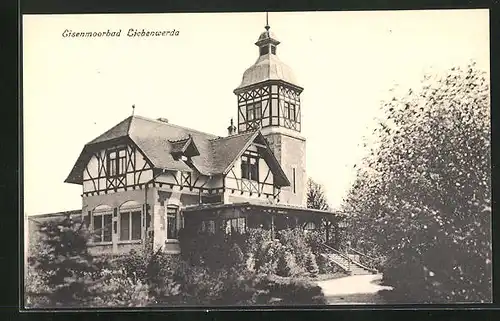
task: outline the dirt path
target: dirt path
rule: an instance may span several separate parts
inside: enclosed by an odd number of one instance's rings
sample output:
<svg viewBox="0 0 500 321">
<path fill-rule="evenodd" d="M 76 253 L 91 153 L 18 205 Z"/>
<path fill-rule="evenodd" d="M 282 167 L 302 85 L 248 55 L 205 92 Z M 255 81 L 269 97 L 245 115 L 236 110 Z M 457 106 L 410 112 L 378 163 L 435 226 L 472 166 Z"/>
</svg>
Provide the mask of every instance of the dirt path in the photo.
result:
<svg viewBox="0 0 500 321">
<path fill-rule="evenodd" d="M 383 286 L 379 284 L 382 277 L 381 273 L 376 275 L 359 275 L 349 276 L 332 280 L 318 281 L 317 283 L 322 289 L 330 305 L 341 304 L 384 304 L 384 301 L 378 292 L 381 290 L 391 290 L 391 287 Z"/>
</svg>

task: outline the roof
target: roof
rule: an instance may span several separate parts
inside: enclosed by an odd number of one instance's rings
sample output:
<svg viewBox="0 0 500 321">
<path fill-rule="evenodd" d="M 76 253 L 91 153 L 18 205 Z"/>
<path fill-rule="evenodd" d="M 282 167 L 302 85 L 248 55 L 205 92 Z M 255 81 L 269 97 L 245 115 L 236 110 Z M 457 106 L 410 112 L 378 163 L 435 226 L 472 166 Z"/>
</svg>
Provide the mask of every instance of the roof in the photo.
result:
<svg viewBox="0 0 500 321">
<path fill-rule="evenodd" d="M 322 210 L 290 205 L 280 204 L 264 204 L 245 202 L 240 203 L 234 203 L 224 204 L 220 203 L 212 204 L 203 204 L 199 205 L 187 206 L 183 209 L 183 212 L 194 212 L 206 210 L 236 208 L 245 207 L 250 208 L 273 209 L 279 211 L 308 213 L 312 213 L 330 215 L 334 215 L 340 217 L 346 214 L 339 212 L 334 212 Z"/>
<path fill-rule="evenodd" d="M 44 221 L 44 220 L 48 219 L 61 218 L 66 217 L 64 216 L 69 215 L 72 217 L 77 216 L 81 216 L 82 212 L 81 208 L 76 210 L 73 210 L 58 212 L 51 213 L 39 214 L 28 215 L 26 219 L 37 222 L 40 220 Z"/>
<path fill-rule="evenodd" d="M 236 90 L 256 84 L 266 81 L 275 80 L 283 81 L 298 87 L 296 78 L 292 69 L 278 58 L 276 54 L 271 51 L 265 54 L 259 56 L 256 62 L 244 72 L 241 83 L 236 89 Z M 261 33 L 255 45 L 261 47 L 265 47 L 271 44 L 276 46 L 280 44 L 272 32 L 267 29 L 267 30 Z"/>
<path fill-rule="evenodd" d="M 270 80 L 280 80 L 297 86 L 297 81 L 293 71 L 289 66 L 284 63 L 274 54 L 270 53 L 258 57 L 255 63 L 244 72 L 241 83 L 237 88 L 238 89 L 253 85 L 259 83 Z"/>
<path fill-rule="evenodd" d="M 235 161 L 258 136 L 263 141 L 260 131 L 249 132 L 226 137 L 222 137 L 161 121 L 154 120 L 139 116 L 130 116 L 98 137 L 86 144 L 73 168 L 65 182 L 81 184 L 83 177 L 83 170 L 95 151 L 101 148 L 103 143 L 116 141 L 120 139 L 131 140 L 147 158 L 154 168 L 185 171 L 193 171 L 187 163 L 175 156 L 189 149 L 192 164 L 202 175 L 210 175 L 225 174 L 229 168 Z M 263 155 L 277 177 L 277 183 L 287 187 L 290 183 L 274 155 L 268 152 Z"/>
</svg>

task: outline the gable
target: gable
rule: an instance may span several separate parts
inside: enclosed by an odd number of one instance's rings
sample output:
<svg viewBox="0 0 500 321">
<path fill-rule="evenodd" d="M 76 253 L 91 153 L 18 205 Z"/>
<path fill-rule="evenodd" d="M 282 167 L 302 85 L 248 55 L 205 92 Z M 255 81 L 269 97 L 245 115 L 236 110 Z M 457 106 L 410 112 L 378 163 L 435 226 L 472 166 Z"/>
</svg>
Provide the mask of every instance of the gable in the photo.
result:
<svg viewBox="0 0 500 321">
<path fill-rule="evenodd" d="M 244 145 L 239 145 L 239 148 L 235 148 L 234 151 L 238 150 L 233 157 L 227 159 L 228 164 L 222 173 L 225 175 L 235 167 L 238 165 L 241 158 L 245 153 L 254 153 L 258 154 L 260 159 L 264 160 L 266 165 L 270 170 L 272 174 L 274 184 L 278 186 L 290 186 L 290 182 L 287 177 L 269 146 L 265 138 L 259 130 L 255 132 L 251 133 Z"/>
</svg>

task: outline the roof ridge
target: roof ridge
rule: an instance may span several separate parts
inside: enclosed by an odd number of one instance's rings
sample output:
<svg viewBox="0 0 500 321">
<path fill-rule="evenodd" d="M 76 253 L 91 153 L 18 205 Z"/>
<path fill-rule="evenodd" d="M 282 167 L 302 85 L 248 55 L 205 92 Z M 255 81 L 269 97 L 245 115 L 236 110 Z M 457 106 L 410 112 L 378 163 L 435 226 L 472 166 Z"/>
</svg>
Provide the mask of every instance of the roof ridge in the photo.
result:
<svg viewBox="0 0 500 321">
<path fill-rule="evenodd" d="M 234 135 L 222 137 L 218 137 L 209 139 L 209 141 L 215 141 L 224 139 L 228 139 L 242 136 L 250 134 L 251 135 L 252 135 L 257 131 L 260 129 L 257 129 L 253 131 L 248 131 L 243 133 L 239 133 Z"/>
<path fill-rule="evenodd" d="M 205 132 L 200 131 L 198 130 L 183 126 L 170 123 L 171 122 L 164 122 L 157 120 L 145 117 L 143 116 L 135 115 L 130 117 L 135 117 L 144 120 L 168 126 L 175 127 L 183 129 L 200 134 L 212 136 L 216 136 L 213 138 L 217 138 L 221 136 Z"/>
</svg>

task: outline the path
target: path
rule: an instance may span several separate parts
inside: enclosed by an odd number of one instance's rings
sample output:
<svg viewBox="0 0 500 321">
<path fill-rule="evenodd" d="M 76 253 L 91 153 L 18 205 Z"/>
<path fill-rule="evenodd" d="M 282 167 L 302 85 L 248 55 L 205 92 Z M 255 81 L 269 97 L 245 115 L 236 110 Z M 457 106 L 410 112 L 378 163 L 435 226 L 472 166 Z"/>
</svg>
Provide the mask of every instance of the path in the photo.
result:
<svg viewBox="0 0 500 321">
<path fill-rule="evenodd" d="M 376 275 L 356 275 L 339 278 L 331 280 L 319 281 L 317 283 L 323 290 L 326 298 L 330 305 L 341 304 L 384 304 L 384 301 L 378 292 L 381 290 L 391 290 L 391 287 L 380 285 L 381 273 Z"/>
</svg>

